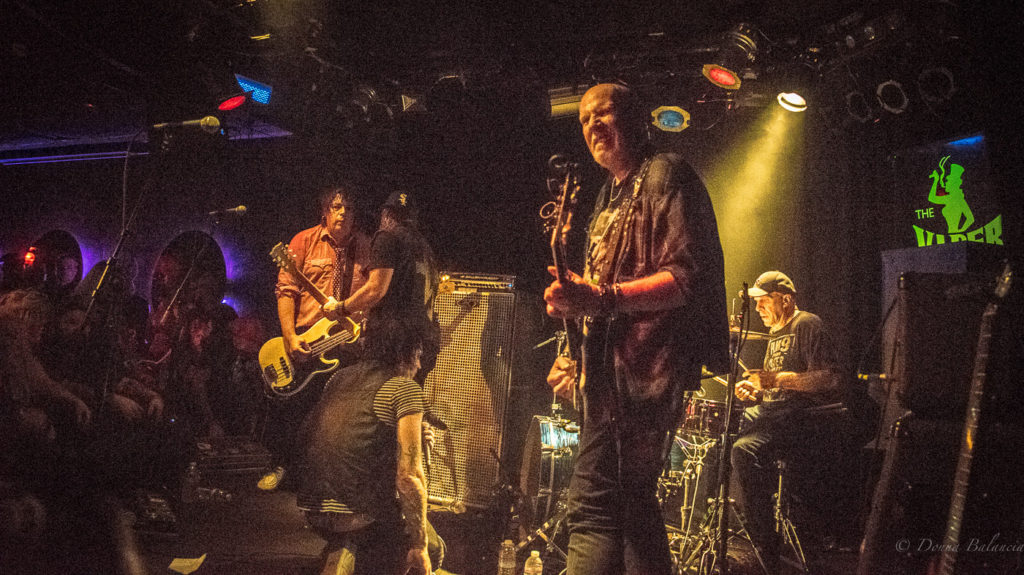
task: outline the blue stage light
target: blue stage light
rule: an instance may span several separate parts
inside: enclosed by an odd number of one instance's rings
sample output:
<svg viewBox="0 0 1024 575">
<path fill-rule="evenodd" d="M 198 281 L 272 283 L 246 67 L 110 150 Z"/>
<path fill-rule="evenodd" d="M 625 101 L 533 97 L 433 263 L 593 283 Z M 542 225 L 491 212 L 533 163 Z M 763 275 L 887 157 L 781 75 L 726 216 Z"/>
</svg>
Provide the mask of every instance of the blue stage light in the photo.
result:
<svg viewBox="0 0 1024 575">
<path fill-rule="evenodd" d="M 236 80 L 243 91 L 251 94 L 252 100 L 261 104 L 269 104 L 272 92 L 272 86 L 262 83 L 256 81 L 239 74 L 235 74 Z"/>
</svg>

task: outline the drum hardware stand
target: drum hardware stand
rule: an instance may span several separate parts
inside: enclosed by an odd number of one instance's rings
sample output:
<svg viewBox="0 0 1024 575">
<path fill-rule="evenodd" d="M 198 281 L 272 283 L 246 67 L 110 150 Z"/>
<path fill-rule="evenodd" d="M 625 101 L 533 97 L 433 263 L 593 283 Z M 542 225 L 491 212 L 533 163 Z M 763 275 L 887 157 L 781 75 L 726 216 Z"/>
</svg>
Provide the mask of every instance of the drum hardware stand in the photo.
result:
<svg viewBox="0 0 1024 575">
<path fill-rule="evenodd" d="M 567 560 L 567 552 L 563 550 L 555 543 L 555 539 L 561 530 L 564 523 L 567 517 L 568 509 L 568 505 L 563 494 L 558 500 L 556 513 L 552 516 L 542 525 L 516 546 L 517 554 L 530 545 L 534 541 L 539 538 L 546 542 L 546 556 L 550 556 L 553 553 L 557 553 L 560 558 L 563 562 Z"/>
<path fill-rule="evenodd" d="M 735 501 L 730 499 L 727 506 L 723 508 L 719 499 L 715 498 L 709 498 L 709 508 L 707 514 L 699 527 L 700 532 L 695 546 L 686 553 L 688 540 L 692 537 L 685 536 L 678 552 L 680 573 L 694 572 L 703 575 L 708 575 L 714 573 L 728 573 L 727 560 L 718 554 L 718 548 L 717 543 L 722 539 L 728 539 L 731 535 L 751 541 L 744 516 L 735 507 Z M 739 530 L 724 533 L 718 532 L 715 527 L 723 523 L 722 515 L 726 514 L 730 511 L 734 512 L 739 521 Z M 768 573 L 759 549 L 751 542 L 754 553 L 763 572 Z M 699 560 L 693 571 L 688 566 L 692 565 L 695 560 Z M 720 566 L 717 564 L 722 557 Z"/>
<path fill-rule="evenodd" d="M 784 488 L 784 482 L 786 466 L 786 461 L 781 459 L 777 461 L 778 475 L 778 487 L 774 499 L 775 530 L 781 537 L 781 541 L 784 546 L 788 546 L 796 558 L 796 565 L 802 573 L 809 573 L 807 561 L 794 524 L 790 517 L 790 500 Z"/>
<path fill-rule="evenodd" d="M 744 332 L 741 325 L 740 335 L 734 346 L 730 340 L 731 369 L 727 381 L 727 390 L 724 428 L 720 437 L 721 455 L 719 459 L 718 476 L 718 497 L 709 510 L 705 523 L 705 531 L 709 532 L 710 548 L 705 551 L 700 564 L 700 574 L 710 574 L 715 571 L 716 561 L 722 561 L 717 570 L 720 573 L 728 573 L 729 510 L 733 508 L 734 502 L 729 495 L 731 449 L 733 444 L 731 432 L 736 383 L 739 377 L 740 354 L 745 339 Z M 750 300 L 748 284 L 744 282 L 743 289 L 742 317 L 749 323 Z M 757 545 L 753 545 L 755 555 L 763 571 L 769 573 Z M 743 517 L 733 509 L 740 521 L 740 534 L 749 538 Z M 701 550 L 702 546 L 698 545 L 683 564 L 687 565 Z M 706 555 L 710 552 L 710 560 Z M 712 523 L 717 525 L 712 529 Z"/>
</svg>

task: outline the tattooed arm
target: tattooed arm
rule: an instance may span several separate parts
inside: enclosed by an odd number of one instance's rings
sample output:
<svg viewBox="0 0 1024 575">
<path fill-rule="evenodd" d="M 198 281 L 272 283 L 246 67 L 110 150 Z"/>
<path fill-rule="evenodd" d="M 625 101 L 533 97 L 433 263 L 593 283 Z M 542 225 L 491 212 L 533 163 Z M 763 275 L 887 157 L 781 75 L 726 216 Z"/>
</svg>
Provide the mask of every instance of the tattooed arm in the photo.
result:
<svg viewBox="0 0 1024 575">
<path fill-rule="evenodd" d="M 408 534 L 410 547 L 406 559 L 406 573 L 430 573 L 430 563 L 427 552 L 426 503 L 426 483 L 422 465 L 422 413 L 414 413 L 400 418 L 397 425 L 398 447 L 397 487 Z"/>
</svg>

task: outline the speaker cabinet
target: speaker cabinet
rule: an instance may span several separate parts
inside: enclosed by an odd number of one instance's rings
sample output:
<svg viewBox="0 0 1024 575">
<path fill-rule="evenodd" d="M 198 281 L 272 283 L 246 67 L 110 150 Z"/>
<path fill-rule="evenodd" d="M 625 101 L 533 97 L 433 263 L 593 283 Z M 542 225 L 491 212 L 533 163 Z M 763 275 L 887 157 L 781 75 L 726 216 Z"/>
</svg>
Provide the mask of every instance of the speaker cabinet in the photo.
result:
<svg viewBox="0 0 1024 575">
<path fill-rule="evenodd" d="M 430 457 L 428 496 L 431 503 L 459 511 L 469 508 L 486 509 L 494 503 L 501 480 L 503 453 L 515 343 L 517 298 L 513 277 L 464 274 L 445 275 L 434 303 L 434 311 L 441 328 L 441 347 L 435 367 L 426 378 L 424 388 L 428 409 L 448 427 L 437 431 Z"/>
<path fill-rule="evenodd" d="M 985 304 L 993 282 L 986 276 L 963 274 L 909 273 L 901 275 L 899 287 L 899 305 L 896 364 L 897 395 L 903 407 L 922 417 L 961 420 L 964 416 L 976 345 Z"/>
</svg>

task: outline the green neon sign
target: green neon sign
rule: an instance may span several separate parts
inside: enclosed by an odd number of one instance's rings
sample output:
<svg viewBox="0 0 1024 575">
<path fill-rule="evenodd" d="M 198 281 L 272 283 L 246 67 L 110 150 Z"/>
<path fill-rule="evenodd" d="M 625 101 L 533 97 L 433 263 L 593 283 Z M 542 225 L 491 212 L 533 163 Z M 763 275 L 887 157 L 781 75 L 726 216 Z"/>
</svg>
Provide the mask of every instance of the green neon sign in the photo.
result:
<svg viewBox="0 0 1024 575">
<path fill-rule="evenodd" d="M 947 174 L 947 166 L 950 156 L 945 156 L 940 159 L 938 169 L 931 172 L 931 186 L 927 199 L 931 203 L 941 207 L 937 216 L 935 206 L 914 210 L 917 220 L 936 219 L 940 216 L 946 221 L 944 233 L 931 231 L 917 225 L 913 225 L 918 247 L 966 241 L 999 245 L 1003 245 L 1001 215 L 998 215 L 986 224 L 970 229 L 975 222 L 975 218 L 966 199 L 963 187 L 965 170 L 963 166 L 955 163 L 949 164 Z"/>
</svg>

